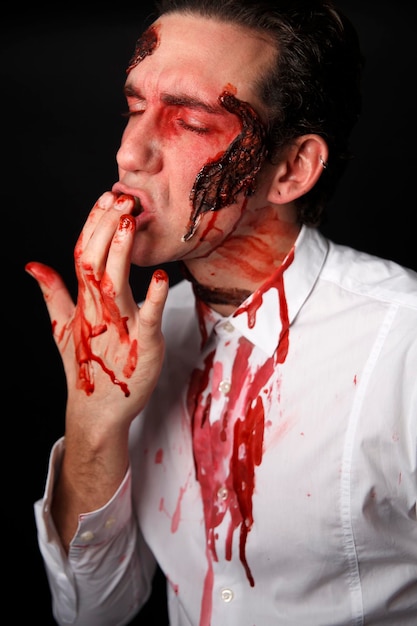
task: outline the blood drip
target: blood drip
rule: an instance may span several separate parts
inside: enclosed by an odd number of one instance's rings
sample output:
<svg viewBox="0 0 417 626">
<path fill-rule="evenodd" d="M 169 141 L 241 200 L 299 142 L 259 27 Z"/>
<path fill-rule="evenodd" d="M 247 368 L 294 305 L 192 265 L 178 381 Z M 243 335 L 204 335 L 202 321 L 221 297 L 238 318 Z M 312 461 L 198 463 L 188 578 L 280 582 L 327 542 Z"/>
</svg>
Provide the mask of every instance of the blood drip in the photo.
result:
<svg viewBox="0 0 417 626">
<path fill-rule="evenodd" d="M 191 191 L 190 198 L 193 207 L 188 230 L 182 239 L 187 242 L 194 234 L 202 214 L 209 211 L 216 211 L 235 202 L 239 192 L 244 192 L 247 197 L 255 192 L 255 177 L 259 170 L 266 155 L 265 140 L 265 129 L 258 115 L 248 103 L 239 100 L 229 91 L 224 91 L 219 98 L 221 105 L 228 111 L 239 117 L 242 123 L 242 131 L 235 139 L 221 157 L 205 164 L 197 175 L 195 182 Z"/>
<path fill-rule="evenodd" d="M 221 363 L 215 363 L 215 350 L 208 353 L 201 369 L 194 370 L 190 383 L 187 399 L 189 413 L 192 417 L 192 430 L 194 461 L 196 477 L 200 485 L 203 504 L 208 562 L 208 569 L 204 586 L 200 626 L 210 625 L 211 600 L 213 581 L 213 561 L 218 561 L 216 541 L 216 529 L 223 521 L 228 512 L 230 519 L 225 546 L 225 558 L 231 561 L 234 532 L 239 530 L 239 558 L 245 571 L 250 586 L 255 586 L 255 581 L 246 557 L 246 546 L 248 535 L 254 523 L 253 502 L 256 475 L 255 470 L 262 462 L 264 441 L 265 413 L 263 399 L 277 364 L 285 362 L 289 346 L 289 319 L 284 287 L 283 274 L 294 259 L 293 249 L 282 265 L 244 307 L 240 308 L 235 314 L 247 313 L 249 325 L 253 325 L 264 293 L 274 287 L 278 292 L 282 328 L 276 352 L 253 372 L 250 367 L 250 357 L 255 346 L 244 337 L 240 337 L 232 369 L 230 390 L 227 403 L 218 420 L 210 422 L 210 413 L 214 390 L 210 392 L 214 371 L 222 372 Z M 206 304 L 197 309 L 202 316 L 207 314 Z M 219 493 L 225 487 L 226 499 L 219 498 Z"/>
</svg>

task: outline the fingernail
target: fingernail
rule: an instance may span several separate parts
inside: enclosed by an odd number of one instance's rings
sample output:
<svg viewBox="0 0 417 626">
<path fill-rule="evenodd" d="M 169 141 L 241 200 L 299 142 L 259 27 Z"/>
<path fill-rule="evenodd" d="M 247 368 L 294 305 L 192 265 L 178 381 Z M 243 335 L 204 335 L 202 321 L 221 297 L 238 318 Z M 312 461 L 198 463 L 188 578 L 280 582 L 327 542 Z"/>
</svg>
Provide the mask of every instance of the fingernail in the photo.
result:
<svg viewBox="0 0 417 626">
<path fill-rule="evenodd" d="M 128 209 L 131 209 L 133 204 L 134 204 L 134 200 L 133 196 L 126 194 L 121 194 L 116 200 L 114 204 L 114 208 L 121 211 Z"/>
<path fill-rule="evenodd" d="M 153 274 L 153 279 L 155 283 L 157 288 L 161 288 L 162 286 L 168 282 L 168 276 L 166 272 L 165 271 L 161 269 L 157 269 Z"/>
<path fill-rule="evenodd" d="M 118 230 L 122 232 L 127 232 L 135 229 L 136 228 L 136 224 L 134 219 L 130 214 L 126 214 L 121 216 L 118 226 Z"/>
</svg>

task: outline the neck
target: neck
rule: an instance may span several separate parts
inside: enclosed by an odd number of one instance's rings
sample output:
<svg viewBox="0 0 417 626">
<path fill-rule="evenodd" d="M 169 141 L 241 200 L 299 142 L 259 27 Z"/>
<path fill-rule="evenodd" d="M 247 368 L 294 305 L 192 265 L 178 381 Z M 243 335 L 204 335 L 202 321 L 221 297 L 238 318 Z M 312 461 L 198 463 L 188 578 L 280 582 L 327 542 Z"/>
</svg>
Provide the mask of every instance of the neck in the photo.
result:
<svg viewBox="0 0 417 626">
<path fill-rule="evenodd" d="M 267 228 L 265 233 L 256 232 L 244 237 L 232 238 L 225 242 L 207 257 L 198 259 L 191 259 L 180 263 L 182 271 L 186 279 L 192 283 L 193 289 L 197 298 L 222 315 L 229 316 L 255 291 L 266 281 L 281 264 L 293 246 L 300 229 L 299 225 L 293 224 L 286 224 L 285 236 L 281 231 L 279 238 L 272 237 L 271 229 Z"/>
<path fill-rule="evenodd" d="M 181 262 L 181 268 L 185 278 L 191 282 L 196 297 L 206 304 L 223 314 L 229 314 L 239 307 L 242 302 L 251 295 L 252 291 L 249 289 L 243 289 L 235 287 L 218 287 L 210 285 L 201 284 L 191 273 L 185 264 Z"/>
<path fill-rule="evenodd" d="M 207 258 L 204 264 L 180 261 L 180 268 L 185 278 L 192 284 L 194 293 L 197 298 L 222 315 L 229 316 L 255 291 L 257 290 L 282 263 L 294 244 L 295 237 L 292 237 L 289 246 L 278 255 L 264 263 L 260 261 L 255 268 L 250 264 L 248 260 L 239 258 L 235 264 L 229 259 L 228 265 L 213 263 L 207 263 Z M 246 268 L 246 274 L 242 269 L 243 264 Z"/>
</svg>

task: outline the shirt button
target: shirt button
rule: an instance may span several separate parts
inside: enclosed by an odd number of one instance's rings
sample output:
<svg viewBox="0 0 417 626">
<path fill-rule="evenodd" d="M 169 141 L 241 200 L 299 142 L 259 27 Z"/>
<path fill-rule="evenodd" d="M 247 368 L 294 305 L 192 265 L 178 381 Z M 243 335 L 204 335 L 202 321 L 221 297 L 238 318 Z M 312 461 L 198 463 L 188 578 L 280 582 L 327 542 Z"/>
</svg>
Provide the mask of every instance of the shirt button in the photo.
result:
<svg viewBox="0 0 417 626">
<path fill-rule="evenodd" d="M 234 327 L 233 324 L 229 321 L 228 321 L 224 323 L 224 329 L 229 332 L 233 332 L 234 331 Z"/>
<path fill-rule="evenodd" d="M 230 589 L 229 589 L 226 588 L 221 591 L 221 597 L 224 602 L 227 603 L 231 602 L 233 599 L 233 591 Z"/>
<path fill-rule="evenodd" d="M 218 388 L 220 392 L 226 395 L 230 392 L 231 387 L 231 383 L 227 380 L 222 380 L 219 384 Z"/>
<path fill-rule="evenodd" d="M 219 499 L 224 501 L 227 499 L 228 495 L 228 490 L 225 486 L 221 486 L 223 487 L 220 487 L 217 493 L 217 495 Z"/>
<path fill-rule="evenodd" d="M 108 529 L 112 528 L 114 526 L 115 522 L 116 521 L 114 517 L 110 517 L 105 523 L 105 528 Z"/>
<path fill-rule="evenodd" d="M 86 542 L 91 541 L 94 537 L 94 533 L 91 531 L 85 531 L 80 535 L 80 539 L 84 542 Z"/>
</svg>

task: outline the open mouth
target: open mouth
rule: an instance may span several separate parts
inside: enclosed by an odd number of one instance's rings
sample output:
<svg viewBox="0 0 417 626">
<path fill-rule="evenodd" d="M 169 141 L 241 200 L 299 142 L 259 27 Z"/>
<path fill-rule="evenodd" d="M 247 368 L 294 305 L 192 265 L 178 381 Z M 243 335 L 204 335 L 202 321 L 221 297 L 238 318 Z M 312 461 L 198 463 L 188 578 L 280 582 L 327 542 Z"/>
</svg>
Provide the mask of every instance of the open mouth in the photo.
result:
<svg viewBox="0 0 417 626">
<path fill-rule="evenodd" d="M 132 211 L 132 215 L 134 216 L 138 216 L 143 210 L 143 208 L 138 197 L 134 197 L 134 207 Z"/>
</svg>

